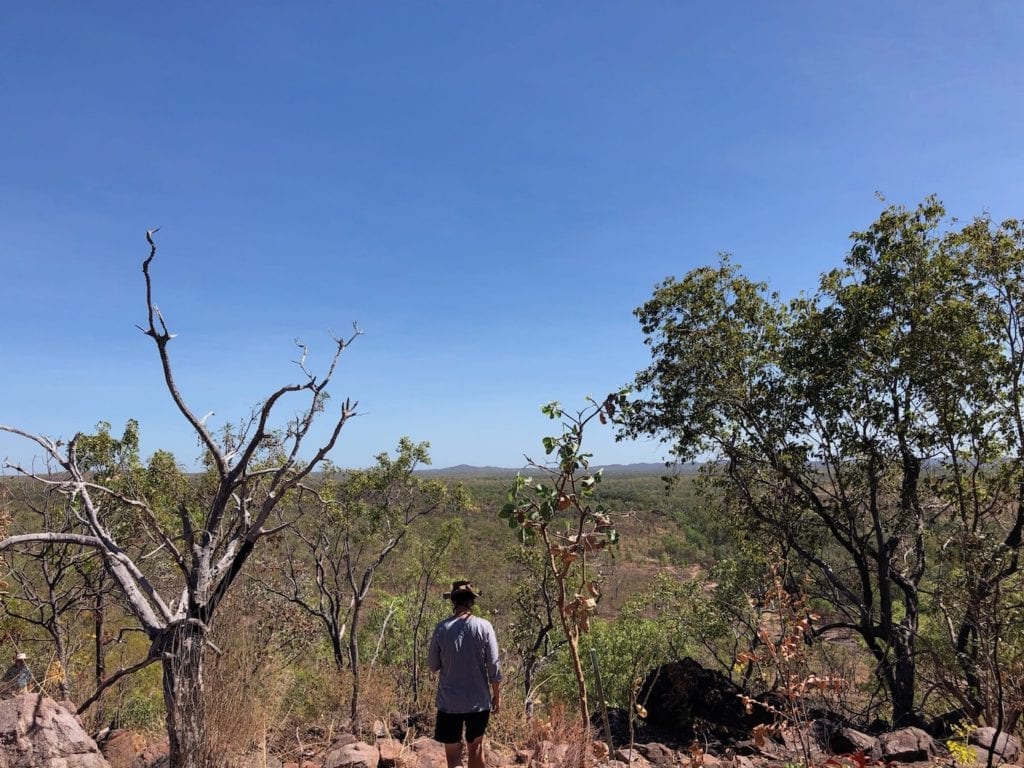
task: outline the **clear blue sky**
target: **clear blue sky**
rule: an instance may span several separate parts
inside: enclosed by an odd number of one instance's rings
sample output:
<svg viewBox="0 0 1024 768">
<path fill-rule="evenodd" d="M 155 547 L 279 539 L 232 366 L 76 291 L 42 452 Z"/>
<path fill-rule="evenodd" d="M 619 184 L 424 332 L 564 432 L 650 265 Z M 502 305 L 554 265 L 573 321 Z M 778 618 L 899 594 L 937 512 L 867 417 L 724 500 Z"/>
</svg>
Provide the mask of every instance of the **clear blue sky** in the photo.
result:
<svg viewBox="0 0 1024 768">
<path fill-rule="evenodd" d="M 625 383 L 649 358 L 632 311 L 666 275 L 679 276 L 729 250 L 748 273 L 787 294 L 814 288 L 818 274 L 842 260 L 850 232 L 871 222 L 881 209 L 874 192 L 909 205 L 937 192 L 954 215 L 1024 216 L 1024 3 L 998 2 L 492 2 L 136 3 L 6 3 L 0 13 L 0 422 L 64 438 L 106 419 L 118 428 L 131 416 L 141 421 L 144 453 L 163 447 L 192 462 L 199 449 L 165 393 L 153 344 L 134 327 L 145 319 L 141 265 L 147 228 L 160 226 L 155 297 L 177 337 L 170 346 L 181 389 L 196 411 L 236 421 L 273 388 L 295 379 L 293 338 L 309 344 L 312 365 L 325 363 L 331 339 L 357 321 L 365 333 L 346 354 L 333 391 L 361 403 L 332 458 L 344 466 L 365 466 L 404 435 L 431 442 L 434 464 L 522 465 L 552 428 L 538 407 L 553 398 L 573 406 Z M 665 451 L 655 442 L 613 444 L 610 434 L 594 434 L 591 443 L 597 464 L 661 460 Z M 25 459 L 29 447 L 0 437 L 0 457 Z"/>
</svg>

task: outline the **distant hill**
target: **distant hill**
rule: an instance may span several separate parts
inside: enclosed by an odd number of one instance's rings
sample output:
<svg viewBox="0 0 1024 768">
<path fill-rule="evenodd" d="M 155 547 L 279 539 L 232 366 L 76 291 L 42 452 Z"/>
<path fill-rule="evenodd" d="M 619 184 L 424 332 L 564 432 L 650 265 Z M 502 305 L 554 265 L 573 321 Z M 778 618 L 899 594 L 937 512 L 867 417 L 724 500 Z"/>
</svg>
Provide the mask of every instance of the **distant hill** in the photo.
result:
<svg viewBox="0 0 1024 768">
<path fill-rule="evenodd" d="M 530 475 L 530 468 L 505 468 L 489 466 L 475 466 L 464 464 L 445 468 L 417 470 L 417 474 L 427 476 L 450 477 L 506 477 L 513 476 L 518 472 Z M 668 471 L 663 463 L 634 463 L 626 464 L 592 465 L 592 469 L 603 468 L 605 476 L 618 475 L 665 475 Z M 696 465 L 687 465 L 676 470 L 684 474 L 690 474 L 696 471 Z"/>
</svg>

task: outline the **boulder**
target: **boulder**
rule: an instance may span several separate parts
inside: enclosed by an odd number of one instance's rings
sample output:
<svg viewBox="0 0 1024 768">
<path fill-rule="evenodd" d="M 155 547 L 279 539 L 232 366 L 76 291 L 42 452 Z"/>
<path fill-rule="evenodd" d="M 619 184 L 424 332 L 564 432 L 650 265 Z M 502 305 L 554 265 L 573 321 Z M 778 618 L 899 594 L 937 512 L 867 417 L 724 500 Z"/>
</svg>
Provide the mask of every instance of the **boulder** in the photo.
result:
<svg viewBox="0 0 1024 768">
<path fill-rule="evenodd" d="M 361 742 L 347 744 L 328 753 L 325 760 L 324 768 L 378 768 L 379 758 L 379 752 L 377 747 Z"/>
<path fill-rule="evenodd" d="M 877 738 L 852 728 L 846 727 L 837 729 L 829 735 L 828 750 L 835 754 L 848 754 L 861 753 L 866 757 L 873 760 L 877 760 L 880 753 L 879 743 Z"/>
<path fill-rule="evenodd" d="M 676 751 L 660 743 L 654 742 L 643 744 L 637 744 L 636 748 L 646 759 L 651 764 L 660 768 L 664 767 L 666 768 L 670 767 L 674 768 L 680 764 L 680 756 Z"/>
<path fill-rule="evenodd" d="M 414 765 L 420 768 L 435 768 L 442 767 L 446 765 L 445 753 L 443 745 L 431 738 L 425 737 L 421 737 L 414 740 L 409 746 L 412 752 L 415 756 L 415 761 Z"/>
<path fill-rule="evenodd" d="M 84 731 L 74 714 L 42 694 L 24 693 L 0 702 L 0 764 L 7 768 L 109 768 L 109 764 L 103 756 L 94 740 Z"/>
<path fill-rule="evenodd" d="M 166 738 L 153 742 L 147 743 L 141 754 L 138 755 L 132 765 L 132 768 L 164 768 L 169 765 L 169 743 Z"/>
<path fill-rule="evenodd" d="M 1010 734 L 1003 732 L 996 737 L 996 729 L 992 727 L 982 727 L 974 730 L 968 737 L 968 744 L 977 746 L 987 752 L 995 742 L 995 755 L 1001 757 L 1003 761 L 1010 763 L 1016 763 L 1020 754 L 1020 745 L 1017 739 Z"/>
<path fill-rule="evenodd" d="M 720 672 L 706 669 L 693 659 L 685 658 L 661 666 L 648 674 L 641 687 L 639 698 L 645 705 L 648 724 L 687 743 L 694 736 L 696 726 L 705 738 L 710 734 L 719 738 L 730 739 L 747 737 L 755 725 L 772 721 L 771 715 L 757 706 L 748 714 L 740 697 L 741 690 Z"/>
<path fill-rule="evenodd" d="M 936 754 L 935 743 L 929 734 L 920 728 L 912 727 L 908 727 L 882 734 L 877 738 L 882 761 L 910 762 L 919 762 L 928 761 Z"/>
<path fill-rule="evenodd" d="M 379 768 L 417 768 L 419 762 L 417 756 L 401 742 L 390 738 L 384 738 L 377 742 L 379 753 Z"/>
<path fill-rule="evenodd" d="M 613 756 L 615 760 L 619 761 L 635 768 L 649 768 L 651 764 L 638 749 L 634 748 L 624 747 L 616 750 Z"/>
<path fill-rule="evenodd" d="M 109 733 L 102 746 L 102 751 L 111 768 L 135 768 L 135 760 L 147 746 L 148 741 L 145 736 L 137 732 L 123 729 L 116 729 Z"/>
</svg>

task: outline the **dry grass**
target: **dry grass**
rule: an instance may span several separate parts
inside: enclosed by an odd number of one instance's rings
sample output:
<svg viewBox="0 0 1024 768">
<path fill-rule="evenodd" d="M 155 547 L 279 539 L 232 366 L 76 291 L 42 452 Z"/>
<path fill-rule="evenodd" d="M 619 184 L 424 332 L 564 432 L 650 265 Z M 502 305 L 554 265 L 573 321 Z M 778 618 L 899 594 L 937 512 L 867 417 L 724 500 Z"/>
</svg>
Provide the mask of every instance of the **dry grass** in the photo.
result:
<svg viewBox="0 0 1024 768">
<path fill-rule="evenodd" d="M 218 655 L 209 654 L 205 672 L 205 697 L 207 729 L 211 754 L 223 756 L 255 752 L 266 755 L 285 718 L 286 695 L 294 680 L 293 672 L 276 640 L 277 634 L 258 619 L 235 605 L 227 605 L 217 624 L 225 630 L 216 634 L 215 641 L 222 652 Z"/>
</svg>

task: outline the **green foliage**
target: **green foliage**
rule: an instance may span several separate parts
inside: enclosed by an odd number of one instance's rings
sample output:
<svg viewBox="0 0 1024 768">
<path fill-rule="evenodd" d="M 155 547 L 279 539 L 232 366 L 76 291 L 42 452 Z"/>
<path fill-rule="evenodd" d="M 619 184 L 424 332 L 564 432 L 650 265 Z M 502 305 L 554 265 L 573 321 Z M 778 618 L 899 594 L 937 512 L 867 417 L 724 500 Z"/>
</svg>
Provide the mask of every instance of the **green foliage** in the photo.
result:
<svg viewBox="0 0 1024 768">
<path fill-rule="evenodd" d="M 953 726 L 953 734 L 950 738 L 946 740 L 946 745 L 955 764 L 962 765 L 973 765 L 976 761 L 976 756 L 973 750 L 970 748 L 968 740 L 971 734 L 975 729 L 975 725 L 968 723 L 961 723 Z"/>
<path fill-rule="evenodd" d="M 652 354 L 652 364 L 637 374 L 635 386 L 643 395 L 633 405 L 626 435 L 652 434 L 667 440 L 679 461 L 711 457 L 705 475 L 724 508 L 744 521 L 742 527 L 789 558 L 793 574 L 814 579 L 814 593 L 842 623 L 860 633 L 878 668 L 897 721 L 910 719 L 917 695 L 918 640 L 924 594 L 937 594 L 956 666 L 943 676 L 960 676 L 957 694 L 979 715 L 991 698 L 983 689 L 997 685 L 996 667 L 1006 664 L 981 650 L 992 645 L 997 586 L 1018 571 L 1024 521 L 1024 374 L 1024 226 L 1013 220 L 997 226 L 983 217 L 958 228 L 935 198 L 929 198 L 913 209 L 891 205 L 866 230 L 855 232 L 844 266 L 822 276 L 816 293 L 784 303 L 763 284 L 746 279 L 728 257 L 660 285 L 651 299 L 636 311 Z"/>
<path fill-rule="evenodd" d="M 672 659 L 675 655 L 672 649 L 671 625 L 660 618 L 645 616 L 647 607 L 641 600 L 628 605 L 612 620 L 595 620 L 585 643 L 596 651 L 601 672 L 601 680 L 606 702 L 611 707 L 620 707 L 635 713 L 636 697 L 643 679 L 650 670 Z M 592 664 L 587 664 L 587 673 L 590 690 L 594 690 L 594 678 Z"/>
<path fill-rule="evenodd" d="M 160 686 L 160 665 L 152 665 L 133 675 L 116 700 L 116 713 L 115 718 L 120 727 L 155 732 L 164 728 L 165 708 Z"/>
<path fill-rule="evenodd" d="M 586 408 L 574 414 L 565 412 L 556 401 L 541 408 L 553 420 L 562 420 L 562 434 L 542 439 L 545 454 L 551 458 L 543 464 L 529 462 L 543 476 L 539 482 L 518 474 L 507 495 L 507 501 L 498 514 L 516 532 L 518 540 L 525 545 L 540 541 L 544 547 L 546 563 L 541 580 L 550 572 L 554 587 L 554 605 L 567 646 L 577 686 L 577 695 L 584 732 L 590 729 L 586 682 L 579 654 L 579 635 L 588 631 L 601 594 L 601 575 L 595 564 L 600 555 L 618 542 L 618 532 L 613 524 L 611 512 L 596 498 L 596 490 L 602 478 L 601 470 L 590 472 L 591 454 L 582 450 L 585 427 L 596 418 L 600 423 L 619 422 L 628 405 L 627 391 L 609 394 L 601 403 L 589 398 Z"/>
</svg>

